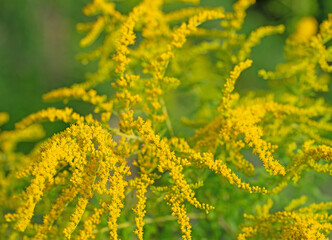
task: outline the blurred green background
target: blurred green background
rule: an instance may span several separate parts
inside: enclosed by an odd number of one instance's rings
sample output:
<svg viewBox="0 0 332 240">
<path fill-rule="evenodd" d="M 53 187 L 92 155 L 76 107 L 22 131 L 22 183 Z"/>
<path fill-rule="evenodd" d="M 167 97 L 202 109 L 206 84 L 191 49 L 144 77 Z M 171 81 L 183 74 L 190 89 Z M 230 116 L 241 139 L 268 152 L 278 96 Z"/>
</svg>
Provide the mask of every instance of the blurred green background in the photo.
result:
<svg viewBox="0 0 332 240">
<path fill-rule="evenodd" d="M 14 122 L 18 121 L 27 115 L 49 105 L 41 101 L 41 95 L 52 89 L 67 86 L 83 80 L 85 73 L 89 71 L 90 66 L 82 66 L 74 57 L 82 51 L 78 45 L 81 35 L 76 32 L 76 23 L 85 22 L 92 20 L 82 14 L 81 10 L 84 5 L 91 2 L 87 0 L 75 1 L 62 0 L 44 1 L 2 0 L 0 10 L 0 110 L 10 114 L 10 122 L 5 125 L 5 130 L 13 127 Z M 328 13 L 332 11 L 332 1 L 324 0 L 257 0 L 257 4 L 249 9 L 243 31 L 249 32 L 257 27 L 270 24 L 274 25 L 281 24 L 286 24 L 286 34 L 265 38 L 260 45 L 254 48 L 252 55 L 254 66 L 247 73 L 248 82 L 241 78 L 237 85 L 237 90 L 241 92 L 256 89 L 266 88 L 268 84 L 257 76 L 257 70 L 264 68 L 272 71 L 276 64 L 283 61 L 283 46 L 285 38 L 292 32 L 297 21 L 304 16 L 314 16 L 320 22 L 327 17 Z M 223 6 L 229 11 L 234 1 L 230 0 L 202 0 L 201 4 L 205 6 Z M 332 102 L 332 94 L 323 94 L 328 101 Z M 131 2 L 133 6 L 137 0 Z"/>
</svg>

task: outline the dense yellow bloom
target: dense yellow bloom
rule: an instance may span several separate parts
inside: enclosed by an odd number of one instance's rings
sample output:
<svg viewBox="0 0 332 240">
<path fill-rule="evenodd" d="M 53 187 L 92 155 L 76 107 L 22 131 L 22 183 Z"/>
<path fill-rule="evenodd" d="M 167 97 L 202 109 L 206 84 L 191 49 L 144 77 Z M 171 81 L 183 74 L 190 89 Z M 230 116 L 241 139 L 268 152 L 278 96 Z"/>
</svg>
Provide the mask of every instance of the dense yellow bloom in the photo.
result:
<svg viewBox="0 0 332 240">
<path fill-rule="evenodd" d="M 325 210 L 329 210 L 331 207 L 331 202 L 328 202 L 321 205 L 319 208 L 314 204 L 307 207 L 296 210 L 291 210 L 280 211 L 273 214 L 266 213 L 264 214 L 257 214 L 257 216 L 246 215 L 247 221 L 252 223 L 242 227 L 242 233 L 238 235 L 237 239 L 241 240 L 248 239 L 256 239 L 255 236 L 258 235 L 265 238 L 276 239 L 294 239 L 298 240 L 303 239 L 329 239 L 325 237 L 327 233 L 332 231 L 332 220 L 331 215 L 326 214 Z M 272 206 L 270 200 L 270 207 Z"/>
<path fill-rule="evenodd" d="M 328 75 L 331 71 L 332 48 L 327 44 L 332 38 L 332 15 L 320 24 L 319 33 L 315 20 L 309 17 L 301 20 L 295 32 L 286 42 L 286 63 L 278 65 L 275 72 L 259 71 L 262 77 L 287 87 L 264 95 L 252 93 L 243 96 L 235 91 L 235 83 L 244 70 L 254 64 L 250 57 L 251 50 L 263 37 L 284 31 L 283 25 L 260 27 L 248 35 L 240 33 L 247 9 L 256 1 L 252 0 L 238 0 L 233 5 L 233 11 L 227 12 L 223 8 L 189 7 L 166 12 L 167 4 L 177 0 L 143 0 L 126 14 L 120 13 L 118 3 L 101 0 L 94 0 L 82 10 L 88 16 L 95 16 L 95 22 L 77 24 L 77 30 L 87 33 L 80 43 L 81 47 L 92 46 L 99 37 L 103 44 L 77 57 L 84 64 L 97 60 L 97 72 L 88 74 L 85 81 L 47 93 L 42 97 L 46 101 L 63 100 L 65 104 L 72 99 L 92 104 L 94 114 L 82 115 L 71 108 L 48 108 L 32 114 L 15 124 L 14 131 L 0 131 L 0 210 L 5 216 L 0 221 L 0 236 L 10 239 L 91 239 L 105 237 L 118 239 L 129 234 L 121 229 L 131 226 L 134 234 L 141 240 L 146 236 L 146 224 L 156 224 L 160 221 L 177 221 L 183 239 L 194 239 L 197 221 L 190 220 L 202 209 L 205 215 L 215 210 L 217 214 L 209 214 L 207 220 L 216 219 L 225 230 L 233 231 L 220 214 L 220 205 L 230 206 L 231 197 L 240 196 L 249 202 L 255 197 L 255 205 L 268 198 L 266 205 L 256 207 L 256 213 L 252 215 L 244 214 L 246 221 L 237 239 L 265 238 L 272 239 L 324 239 L 332 231 L 331 202 L 318 203 L 300 208 L 307 200 L 306 196 L 290 201 L 283 211 L 270 213 L 273 203 L 269 195 L 278 194 L 288 185 L 300 182 L 307 170 L 332 176 L 331 106 L 313 95 L 317 91 L 328 91 Z M 42 122 L 66 122 L 66 129 L 45 140 Z M 18 143 L 29 141 L 34 142 L 41 139 L 28 154 L 15 151 Z M 194 134 L 180 131 L 177 115 L 182 112 L 182 100 L 185 112 L 181 122 L 195 130 Z M 94 87 L 101 83 L 110 85 L 114 95 L 99 95 Z M 211 178 L 222 195 L 222 199 L 212 191 L 203 194 Z M 205 27 L 203 23 L 211 20 L 220 21 L 221 26 L 214 28 Z M 0 112 L 0 125 L 8 120 L 8 115 Z M 186 3 L 199 4 L 198 0 L 181 0 Z M 181 106 L 173 110 L 176 104 Z"/>
<path fill-rule="evenodd" d="M 125 67 L 130 61 L 127 57 L 127 56 L 129 52 L 128 46 L 132 44 L 134 44 L 136 36 L 135 35 L 133 31 L 136 23 L 139 19 L 145 9 L 145 2 L 144 2 L 140 5 L 136 7 L 135 7 L 126 20 L 122 26 L 120 30 L 121 37 L 118 39 L 117 46 L 117 53 L 113 57 L 117 64 L 116 67 L 116 72 L 121 73 L 125 72 Z"/>
<path fill-rule="evenodd" d="M 238 108 L 230 111 L 229 117 L 225 118 L 222 115 L 218 117 L 206 127 L 199 130 L 193 140 L 198 139 L 196 146 L 199 147 L 210 146 L 211 150 L 215 149 L 220 138 L 222 145 L 226 145 L 230 142 L 237 142 L 237 136 L 244 135 L 244 141 L 248 146 L 253 148 L 253 153 L 258 155 L 263 162 L 266 170 L 273 175 L 279 174 L 284 175 L 285 173 L 285 168 L 276 161 L 273 156 L 273 152 L 277 147 L 262 139 L 263 135 L 262 129 L 259 124 L 272 106 L 276 106 L 272 103 L 261 105 L 254 105 L 250 107 Z M 241 144 L 239 150 L 243 148 L 246 144 Z M 202 139 L 201 135 L 207 136 Z"/>
<path fill-rule="evenodd" d="M 67 238 L 70 238 L 72 232 L 79 221 L 80 216 L 83 214 L 88 198 L 92 198 L 92 191 L 94 187 L 95 175 L 100 171 L 105 171 L 99 162 L 110 160 L 106 166 L 109 169 L 107 174 L 110 174 L 109 170 L 117 171 L 111 178 L 113 184 L 107 193 L 111 195 L 113 199 L 110 204 L 113 206 L 112 211 L 120 211 L 115 209 L 121 208 L 121 200 L 124 196 L 120 194 L 126 185 L 121 176 L 129 174 L 126 165 L 119 166 L 119 172 L 114 165 L 121 163 L 121 159 L 117 159 L 112 156 L 112 150 L 114 147 L 111 137 L 103 128 L 80 124 L 78 125 L 73 125 L 65 131 L 60 134 L 56 135 L 42 147 L 42 151 L 38 154 L 41 158 L 37 164 L 37 168 L 33 170 L 32 174 L 34 178 L 22 197 L 26 199 L 25 204 L 18 209 L 17 213 L 6 215 L 7 220 L 11 220 L 18 219 L 17 227 L 21 232 L 27 227 L 33 214 L 34 207 L 40 200 L 45 191 L 48 184 L 54 184 L 53 177 L 57 171 L 67 164 L 75 169 L 72 174 L 70 181 L 72 185 L 80 190 L 76 191 L 64 192 L 65 195 L 59 197 L 59 201 L 57 202 L 49 216 L 48 220 L 45 219 L 44 225 L 49 224 L 59 212 L 65 201 L 71 201 L 75 195 L 79 193 L 84 196 L 78 203 L 79 208 L 71 218 L 69 224 L 64 233 Z M 111 214 L 110 222 L 112 222 L 112 232 L 116 235 L 116 220 L 119 215 Z M 90 162 L 86 158 L 87 153 L 90 157 Z M 93 141 L 96 141 L 98 149 Z M 73 197 L 69 195 L 75 193 Z M 42 229 L 41 233 L 46 231 Z"/>
<path fill-rule="evenodd" d="M 143 122 L 143 120 L 139 118 L 135 124 L 139 132 L 138 133 L 143 139 L 145 142 L 150 143 L 156 145 L 156 157 L 159 158 L 158 170 L 162 173 L 168 170 L 172 171 L 170 174 L 173 179 L 176 186 L 183 198 L 193 205 L 197 208 L 204 209 L 207 213 L 212 207 L 206 204 L 202 204 L 194 197 L 195 193 L 190 187 L 190 185 L 185 181 L 183 173 L 183 166 L 190 165 L 187 159 L 182 159 L 176 156 L 174 152 L 170 148 L 164 138 L 161 141 L 159 136 L 154 134 L 153 130 L 151 128 L 151 122 Z"/>
<path fill-rule="evenodd" d="M 152 184 L 153 184 L 153 180 L 149 178 L 147 174 L 142 174 L 140 177 L 135 179 L 135 185 L 137 189 L 136 195 L 137 193 L 138 202 L 133 210 L 136 215 L 135 220 L 137 228 L 134 232 L 137 236 L 139 240 L 143 240 L 143 231 L 144 223 L 143 219 L 145 215 L 146 211 L 145 208 L 147 199 L 145 195 L 147 191 L 147 187 Z"/>
<path fill-rule="evenodd" d="M 171 192 L 167 195 L 165 197 L 166 202 L 167 200 L 167 204 L 171 206 L 172 214 L 172 215 L 177 217 L 178 219 L 178 223 L 180 226 L 182 234 L 183 232 L 182 239 L 187 240 L 193 239 L 191 237 L 191 226 L 189 222 L 189 218 L 186 211 L 184 204 L 182 204 L 183 200 L 180 196 L 180 199 L 177 193 L 178 189 L 174 189 L 175 193 Z"/>
</svg>

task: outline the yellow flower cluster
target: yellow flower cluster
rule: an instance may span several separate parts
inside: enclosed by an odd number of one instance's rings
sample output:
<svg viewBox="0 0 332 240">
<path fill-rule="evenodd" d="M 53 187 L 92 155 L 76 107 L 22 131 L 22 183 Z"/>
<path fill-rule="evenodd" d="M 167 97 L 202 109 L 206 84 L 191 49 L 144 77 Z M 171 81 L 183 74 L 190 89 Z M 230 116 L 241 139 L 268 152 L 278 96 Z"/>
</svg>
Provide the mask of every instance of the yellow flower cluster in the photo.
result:
<svg viewBox="0 0 332 240">
<path fill-rule="evenodd" d="M 260 41 L 263 37 L 278 33 L 280 33 L 279 34 L 284 32 L 284 28 L 283 24 L 278 26 L 269 26 L 261 27 L 252 32 L 248 38 L 244 43 L 239 51 L 237 55 L 237 58 L 233 59 L 233 62 L 244 61 L 249 55 L 253 47 L 259 44 Z"/>
<path fill-rule="evenodd" d="M 241 189 L 249 191 L 250 193 L 257 192 L 267 193 L 265 187 L 262 188 L 257 186 L 250 186 L 250 184 L 244 182 L 229 168 L 227 166 L 223 160 L 214 160 L 212 153 L 204 153 L 202 154 L 190 148 L 187 142 L 183 139 L 172 138 L 170 142 L 171 146 L 177 151 L 183 154 L 189 160 L 198 167 L 205 167 L 226 178 L 229 182 L 229 183 L 234 185 Z"/>
<path fill-rule="evenodd" d="M 106 212 L 106 203 L 102 203 L 100 208 L 96 208 L 94 209 L 94 213 L 90 215 L 88 219 L 84 222 L 84 227 L 80 232 L 79 237 L 78 235 L 77 239 L 82 240 L 92 238 L 92 240 L 95 236 L 93 231 L 96 227 L 101 221 L 100 219 L 102 215 Z"/>
<path fill-rule="evenodd" d="M 50 92 L 44 95 L 43 96 L 43 100 L 46 101 L 52 101 L 62 99 L 66 103 L 71 98 L 84 101 L 90 103 L 95 106 L 95 110 L 94 108 L 95 113 L 101 113 L 101 122 L 106 123 L 110 119 L 113 106 L 113 101 L 111 100 L 107 100 L 107 96 L 103 95 L 103 96 L 98 95 L 96 91 L 92 89 L 88 91 L 82 88 L 61 88 L 63 89 L 58 89 Z"/>
<path fill-rule="evenodd" d="M 279 239 L 293 239 L 297 240 L 304 239 L 311 239 L 315 240 L 322 239 L 328 239 L 325 235 L 332 231 L 332 217 L 325 212 L 330 210 L 332 206 L 332 202 L 323 203 L 318 206 L 315 204 L 294 210 L 288 206 L 289 210 L 281 211 L 271 214 L 269 212 L 273 202 L 271 200 L 263 207 L 265 211 L 258 211 L 257 216 L 249 215 L 244 215 L 247 220 L 247 224 L 241 228 L 241 233 L 237 237 L 238 240 L 253 239 L 257 239 L 258 235 L 260 238 Z M 296 200 L 296 204 L 301 205 L 306 200 L 302 197 Z M 290 203 L 294 205 L 294 202 Z"/>
<path fill-rule="evenodd" d="M 135 37 L 134 30 L 135 24 L 136 24 L 145 9 L 145 6 L 147 1 L 143 1 L 139 6 L 135 7 L 123 24 L 120 30 L 121 37 L 118 39 L 117 46 L 116 55 L 113 56 L 113 58 L 116 62 L 117 63 L 115 72 L 119 73 L 123 73 L 125 71 L 125 67 L 129 62 L 129 58 L 128 60 L 127 56 L 129 52 L 128 46 L 132 44 L 134 44 L 136 36 Z"/>
<path fill-rule="evenodd" d="M 263 129 L 258 125 L 260 123 L 268 112 L 269 104 L 262 105 L 258 104 L 247 107 L 240 107 L 230 111 L 228 117 L 219 116 L 207 126 L 197 131 L 193 139 L 196 143 L 196 148 L 200 149 L 204 147 L 209 147 L 210 151 L 215 151 L 219 144 L 227 146 L 228 144 L 232 144 L 238 152 L 237 154 L 241 154 L 240 152 L 246 145 L 253 148 L 253 153 L 258 155 L 261 160 L 263 161 L 265 169 L 270 173 L 274 175 L 280 174 L 285 176 L 285 168 L 274 159 L 273 154 L 277 146 L 271 144 L 263 139 Z M 238 139 L 242 134 L 244 137 L 244 141 Z M 243 162 L 247 165 L 249 164 Z"/>
<path fill-rule="evenodd" d="M 99 17 L 96 22 L 91 28 L 91 30 L 87 35 L 87 36 L 80 41 L 80 45 L 83 47 L 85 47 L 93 43 L 94 41 L 102 31 L 102 30 L 105 25 L 105 18 L 103 17 Z"/>
<path fill-rule="evenodd" d="M 26 128 L 14 130 L 15 131 L 4 131 L 0 133 L 0 147 L 2 151 L 7 152 L 12 152 L 18 143 L 24 141 L 35 141 L 40 139 L 44 137 L 45 136 L 45 132 L 41 125 L 37 124 L 32 124 L 34 125 L 27 126 Z"/>
<path fill-rule="evenodd" d="M 72 111 L 74 110 L 70 108 L 61 109 L 51 108 L 47 108 L 49 109 L 42 110 L 36 113 L 32 114 L 20 121 L 20 122 L 16 123 L 15 127 L 18 129 L 23 129 L 37 122 L 48 121 L 52 122 L 57 121 L 62 121 L 66 123 L 80 122 L 84 122 L 84 117 L 81 116 L 77 113 Z"/>
<path fill-rule="evenodd" d="M 174 152 L 170 148 L 165 139 L 160 139 L 160 137 L 153 132 L 150 122 L 145 122 L 139 117 L 135 123 L 134 121 L 134 127 L 138 130 L 138 134 L 142 137 L 143 141 L 147 143 L 154 144 L 156 147 L 155 152 L 155 157 L 159 158 L 158 171 L 162 173 L 169 170 L 172 178 L 183 199 L 185 199 L 197 208 L 203 209 L 207 211 L 212 208 L 208 205 L 199 203 L 199 202 L 194 196 L 195 194 L 190 187 L 190 185 L 185 181 L 184 176 L 182 172 L 184 166 L 190 166 L 188 159 L 177 157 Z"/>
<path fill-rule="evenodd" d="M 93 3 L 86 5 L 83 9 L 83 13 L 88 16 L 94 15 L 98 13 L 99 12 L 112 16 L 117 19 L 122 19 L 123 17 L 121 13 L 115 10 L 115 5 L 112 3 L 108 2 L 104 0 L 94 0 Z"/>
<path fill-rule="evenodd" d="M 191 32 L 195 32 L 197 30 L 197 26 L 204 22 L 208 20 L 219 19 L 221 19 L 225 17 L 225 15 L 223 11 L 208 10 L 204 11 L 203 11 L 192 17 L 188 20 L 188 24 L 183 23 L 173 34 L 172 37 L 172 42 L 171 44 L 175 47 L 179 48 L 182 47 L 186 40 L 186 36 L 190 34 Z"/>
<path fill-rule="evenodd" d="M 309 91 L 313 90 L 316 91 L 328 91 L 328 76 L 317 72 L 317 68 L 320 67 L 325 72 L 332 72 L 332 67 L 327 63 L 331 57 L 331 46 L 327 47 L 324 45 L 331 39 L 332 19 L 332 15 L 329 13 L 329 18 L 321 23 L 320 27 L 320 31 L 316 34 L 317 29 L 316 20 L 310 17 L 303 18 L 298 24 L 296 32 L 287 40 L 285 49 L 288 62 L 277 66 L 276 72 L 268 72 L 262 69 L 259 73 L 264 78 L 274 80 L 285 79 L 283 83 L 295 89 L 295 93 L 307 96 Z M 300 101 L 298 104 L 302 104 Z"/>
<path fill-rule="evenodd" d="M 247 60 L 244 62 L 242 62 L 235 66 L 235 68 L 230 73 L 230 77 L 226 79 L 226 83 L 224 84 L 223 95 L 222 100 L 221 98 L 221 103 L 218 110 L 221 112 L 223 113 L 221 114 L 227 115 L 227 112 L 230 106 L 231 98 L 231 94 L 233 91 L 235 87 L 235 83 L 236 81 L 239 77 L 242 71 L 248 68 L 252 65 L 252 61 L 251 60 Z"/>
<path fill-rule="evenodd" d="M 9 115 L 7 113 L 1 112 L 0 115 L 0 126 L 7 122 L 9 119 Z"/>
<path fill-rule="evenodd" d="M 223 26 L 225 27 L 229 27 L 237 29 L 240 29 L 242 26 L 246 13 L 247 8 L 248 8 L 256 2 L 255 0 L 239 0 L 233 4 L 233 11 L 235 12 L 227 14 L 227 19 L 230 19 L 230 22 L 223 22 Z"/>
<path fill-rule="evenodd" d="M 97 72 L 87 75 L 86 81 L 49 92 L 42 97 L 46 101 L 63 100 L 65 104 L 72 99 L 88 103 L 94 106 L 94 114 L 82 115 L 68 107 L 63 109 L 49 108 L 32 114 L 15 124 L 15 130 L 0 132 L 0 205 L 1 212 L 6 214 L 0 221 L 0 234 L 12 240 L 21 236 L 25 239 L 87 239 L 102 238 L 119 239 L 128 234 L 119 230 L 137 224 L 132 234 L 143 240 L 145 224 L 156 224 L 160 219 L 177 220 L 183 239 L 195 239 L 194 221 L 189 218 L 202 209 L 206 214 L 219 209 L 201 201 L 219 203 L 225 200 L 203 194 L 206 181 L 217 180 L 215 188 L 222 189 L 226 199 L 230 194 L 227 189 L 233 187 L 245 197 L 257 196 L 257 202 L 271 194 L 279 194 L 289 183 L 298 183 L 306 171 L 332 175 L 331 107 L 322 100 L 314 97 L 314 91 L 328 91 L 328 82 L 322 72 L 330 72 L 331 47 L 326 44 L 332 37 L 332 15 L 320 25 L 319 34 L 313 18 L 304 18 L 286 44 L 287 63 L 278 66 L 275 72 L 260 71 L 260 75 L 269 80 L 282 79 L 291 90 L 276 90 L 274 94 L 241 96 L 235 92 L 235 84 L 241 73 L 252 65 L 253 61 L 248 59 L 252 49 L 263 37 L 285 31 L 283 26 L 260 27 L 247 36 L 238 32 L 243 23 L 247 8 L 254 4 L 255 0 L 239 0 L 234 3 L 232 12 L 226 12 L 223 8 L 189 7 L 165 13 L 165 6 L 174 0 L 143 0 L 127 14 L 120 13 L 117 3 L 101 0 L 94 0 L 83 9 L 84 15 L 97 17 L 95 22 L 76 25 L 79 31 L 88 33 L 80 42 L 81 47 L 92 46 L 98 38 L 103 38 L 102 45 L 77 57 L 84 64 L 97 59 L 98 67 Z M 285 210 L 270 214 L 272 199 L 265 206 L 257 207 L 256 215 L 245 215 L 246 221 L 237 239 L 248 239 L 258 237 L 278 239 L 326 239 L 327 234 L 332 231 L 331 202 L 297 208 L 307 200 L 305 196 L 290 202 Z M 35 145 L 29 153 L 16 152 L 17 143 L 40 140 L 46 135 L 40 122 L 62 121 L 68 125 L 65 130 Z M 182 112 L 182 100 L 185 109 L 188 100 L 195 114 L 183 118 L 182 123 L 195 129 L 195 133 L 180 132 L 175 112 Z M 99 95 L 93 87 L 108 81 L 115 92 L 111 95 Z M 212 20 L 221 21 L 217 28 L 205 27 L 202 23 Z M 0 125 L 8 120 L 8 115 L 0 113 Z M 198 4 L 197 0 L 183 0 L 182 2 Z M 197 98 L 201 109 L 194 109 Z M 259 171 L 259 181 L 253 177 Z M 256 156 L 262 163 L 254 162 Z M 163 212 L 168 215 L 158 218 Z M 222 216 L 218 216 L 218 221 L 223 221 Z"/>
<path fill-rule="evenodd" d="M 192 16 L 201 12 L 204 10 L 211 10 L 211 9 L 200 7 L 194 7 L 190 8 L 181 8 L 183 9 L 173 11 L 169 13 L 165 14 L 165 20 L 168 22 L 173 22 L 182 20 Z"/>
<path fill-rule="evenodd" d="M 137 228 L 134 232 L 137 236 L 139 240 L 143 240 L 143 231 L 144 223 L 143 219 L 145 215 L 146 211 L 145 208 L 147 199 L 145 195 L 147 191 L 148 186 L 153 184 L 154 183 L 153 179 L 149 178 L 147 174 L 142 174 L 140 177 L 135 179 L 135 185 L 137 189 L 136 194 L 137 194 L 138 202 L 136 206 L 133 210 L 136 215 L 135 220 Z"/>
<path fill-rule="evenodd" d="M 83 124 L 73 125 L 65 131 L 55 136 L 42 146 L 41 152 L 37 154 L 41 157 L 36 164 L 36 168 L 32 172 L 34 178 L 27 189 L 21 197 L 27 201 L 19 208 L 15 214 L 10 214 L 6 215 L 6 219 L 10 221 L 17 219 L 17 227 L 21 232 L 27 227 L 33 214 L 34 208 L 41 198 L 48 190 L 50 186 L 55 184 L 54 177 L 58 171 L 68 164 L 72 170 L 69 187 L 60 195 L 49 214 L 44 219 L 44 226 L 41 226 L 37 235 L 40 238 L 49 231 L 52 223 L 61 212 L 65 206 L 69 202 L 78 194 L 80 194 L 75 212 L 70 218 L 68 225 L 64 230 L 64 236 L 69 239 L 79 222 L 81 217 L 84 212 L 89 200 L 93 195 L 93 191 L 105 193 L 113 197 L 108 206 L 110 213 L 110 218 L 109 223 L 112 234 L 116 237 L 116 220 L 123 205 L 124 189 L 127 184 L 123 177 L 127 175 L 129 170 L 123 159 L 116 157 L 113 152 L 115 144 L 111 139 L 111 135 L 101 127 L 96 127 Z M 106 181 L 109 177 L 110 171 L 114 171 L 114 175 L 109 178 L 112 186 L 109 190 L 104 189 Z M 103 181 L 96 182 L 96 176 L 104 176 Z"/>
</svg>

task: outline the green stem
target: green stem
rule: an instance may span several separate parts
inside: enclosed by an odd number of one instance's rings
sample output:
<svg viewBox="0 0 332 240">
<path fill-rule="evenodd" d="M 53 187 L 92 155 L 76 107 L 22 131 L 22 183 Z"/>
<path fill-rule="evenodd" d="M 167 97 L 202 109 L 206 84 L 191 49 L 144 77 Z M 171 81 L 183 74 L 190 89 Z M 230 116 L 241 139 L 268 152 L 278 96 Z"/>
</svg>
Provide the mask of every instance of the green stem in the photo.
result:
<svg viewBox="0 0 332 240">
<path fill-rule="evenodd" d="M 171 136 L 174 136 L 174 133 L 173 128 L 171 122 L 169 118 L 168 112 L 166 107 L 164 99 L 161 96 L 160 100 L 161 106 L 162 104 L 162 109 L 163 113 L 167 115 L 166 122 L 167 127 L 169 132 Z"/>
<path fill-rule="evenodd" d="M 109 129 L 108 129 L 112 134 L 125 137 L 129 139 L 135 139 L 141 141 L 142 141 L 142 138 L 138 136 L 134 135 L 131 135 L 120 132 L 120 130 L 116 128 L 111 128 Z"/>
</svg>

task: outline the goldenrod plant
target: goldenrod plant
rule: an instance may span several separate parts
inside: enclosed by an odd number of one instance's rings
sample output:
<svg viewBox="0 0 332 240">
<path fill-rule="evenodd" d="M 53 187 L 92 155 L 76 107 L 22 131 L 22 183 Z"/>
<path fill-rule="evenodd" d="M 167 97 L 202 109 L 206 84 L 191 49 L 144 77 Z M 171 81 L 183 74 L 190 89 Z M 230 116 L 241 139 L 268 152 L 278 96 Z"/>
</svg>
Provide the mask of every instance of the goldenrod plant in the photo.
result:
<svg viewBox="0 0 332 240">
<path fill-rule="evenodd" d="M 247 10 L 256 0 L 238 0 L 227 12 L 222 6 L 213 8 L 201 6 L 199 0 L 141 0 L 126 13 L 120 11 L 119 4 L 132 6 L 132 2 L 94 0 L 82 9 L 91 22 L 78 23 L 77 30 L 86 33 L 79 45 L 90 50 L 77 56 L 83 64 L 97 62 L 97 72 L 88 74 L 85 81 L 46 93 L 43 97 L 43 101 L 62 101 L 68 105 L 74 99 L 93 106 L 93 112 L 85 114 L 68 106 L 62 109 L 52 107 L 38 111 L 17 122 L 13 130 L 0 132 L 1 168 L 0 175 L 1 239 L 180 239 L 271 239 L 329 239 L 332 231 L 332 196 L 323 196 L 320 202 L 312 202 L 319 193 L 318 186 L 308 184 L 316 178 L 332 175 L 332 108 L 318 93 L 328 91 L 329 75 L 332 71 L 332 48 L 329 43 L 332 39 L 332 14 L 319 25 L 313 17 L 306 17 L 300 20 L 294 33 L 285 42 L 286 62 L 276 66 L 275 71 L 260 70 L 261 81 L 270 80 L 271 90 L 240 95 L 235 88 L 236 80 L 255 64 L 250 58 L 251 50 L 266 36 L 284 33 L 284 25 L 260 27 L 247 35 L 241 31 Z M 64 122 L 67 128 L 48 138 L 43 124 L 56 121 Z M 18 152 L 18 143 L 28 141 L 36 142 L 29 153 Z M 178 104 L 187 107 L 192 114 L 172 117 Z M 199 104 L 174 100 L 180 95 L 199 98 Z M 305 195 L 287 194 L 291 188 L 301 187 Z M 110 92 L 101 94 L 97 91 L 100 85 L 109 86 Z M 0 113 L 0 125 L 9 119 L 6 113 Z M 182 3 L 174 9 L 174 2 Z"/>
</svg>

